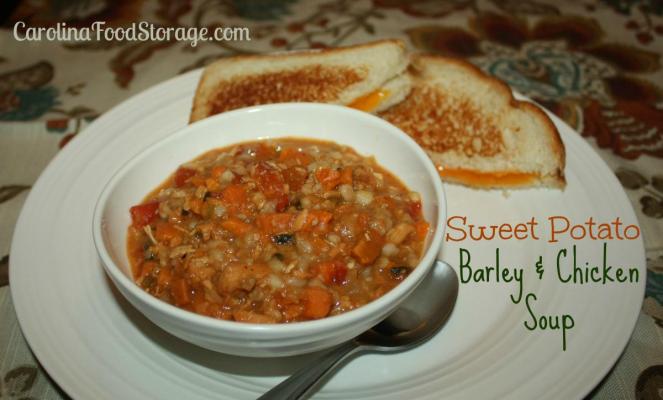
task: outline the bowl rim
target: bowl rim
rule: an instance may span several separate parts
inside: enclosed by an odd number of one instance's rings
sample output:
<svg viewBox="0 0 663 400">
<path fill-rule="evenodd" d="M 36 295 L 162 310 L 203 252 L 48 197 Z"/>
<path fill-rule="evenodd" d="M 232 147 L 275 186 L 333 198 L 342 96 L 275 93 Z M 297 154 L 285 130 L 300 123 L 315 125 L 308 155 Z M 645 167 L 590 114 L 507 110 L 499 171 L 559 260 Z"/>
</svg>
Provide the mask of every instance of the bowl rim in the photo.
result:
<svg viewBox="0 0 663 400">
<path fill-rule="evenodd" d="M 266 333 L 287 335 L 294 334 L 305 334 L 332 329 L 336 327 L 350 325 L 370 318 L 391 303 L 408 292 L 415 289 L 433 266 L 442 245 L 442 239 L 446 224 L 447 206 L 445 192 L 436 168 L 424 150 L 409 136 L 397 127 L 374 115 L 344 106 L 318 103 L 297 102 L 299 103 L 279 103 L 242 108 L 215 115 L 186 126 L 141 150 L 118 169 L 104 185 L 95 205 L 93 214 L 92 233 L 94 245 L 105 271 L 111 277 L 114 284 L 125 288 L 142 303 L 159 312 L 170 316 L 182 322 L 207 329 L 220 330 L 231 334 Z M 413 150 L 419 161 L 423 163 L 425 170 L 433 184 L 438 207 L 437 225 L 429 244 L 420 261 L 407 278 L 382 296 L 360 307 L 340 314 L 319 319 L 288 323 L 262 324 L 231 321 L 213 318 L 189 311 L 163 301 L 144 291 L 116 265 L 106 248 L 103 237 L 103 213 L 108 200 L 120 180 L 137 164 L 145 158 L 188 135 L 193 131 L 202 130 L 209 125 L 223 124 L 224 120 L 236 118 L 266 111 L 291 111 L 293 108 L 301 112 L 314 109 L 342 115 L 350 119 L 363 119 L 378 126 L 387 134 L 395 137 Z M 247 137 L 246 142 L 269 139 L 269 136 L 258 135 Z M 305 139 L 318 139 L 304 135 L 287 135 L 283 137 L 295 137 Z M 355 148 L 351 145 L 334 139 L 334 142 Z M 377 147 L 371 156 L 380 153 Z"/>
</svg>

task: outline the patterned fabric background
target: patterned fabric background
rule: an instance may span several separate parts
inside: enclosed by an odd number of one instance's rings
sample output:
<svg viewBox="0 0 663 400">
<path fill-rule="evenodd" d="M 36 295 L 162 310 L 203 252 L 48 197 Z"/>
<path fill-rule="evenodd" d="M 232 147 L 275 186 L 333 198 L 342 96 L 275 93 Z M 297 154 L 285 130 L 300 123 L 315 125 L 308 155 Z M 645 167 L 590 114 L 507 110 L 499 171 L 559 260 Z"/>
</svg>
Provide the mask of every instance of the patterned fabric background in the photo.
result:
<svg viewBox="0 0 663 400">
<path fill-rule="evenodd" d="M 220 57 L 238 54 L 339 46 L 392 37 L 405 39 L 410 49 L 465 58 L 552 110 L 583 135 L 614 171 L 632 201 L 642 228 L 648 259 L 647 297 L 630 345 L 612 372 L 590 398 L 663 398 L 663 186 L 663 73 L 660 61 L 663 50 L 663 3 L 659 0 L 561 0 L 364 0 L 360 1 L 250 0 L 152 0 L 19 1 L 0 30 L 0 243 L 0 287 L 7 284 L 7 266 L 13 228 L 25 196 L 47 162 L 94 118 L 136 93 L 176 75 L 203 66 Z M 85 27 L 96 21 L 106 21 L 106 27 L 126 26 L 135 21 L 147 21 L 160 26 L 205 27 L 230 26 L 249 27 L 251 40 L 231 42 L 205 42 L 193 47 L 184 42 L 16 42 L 11 33 L 17 20 L 33 27 L 48 27 L 63 22 L 72 27 Z M 30 353 L 18 329 L 7 286 L 0 291 L 0 398 L 58 398 L 66 395 L 50 382 Z"/>
</svg>

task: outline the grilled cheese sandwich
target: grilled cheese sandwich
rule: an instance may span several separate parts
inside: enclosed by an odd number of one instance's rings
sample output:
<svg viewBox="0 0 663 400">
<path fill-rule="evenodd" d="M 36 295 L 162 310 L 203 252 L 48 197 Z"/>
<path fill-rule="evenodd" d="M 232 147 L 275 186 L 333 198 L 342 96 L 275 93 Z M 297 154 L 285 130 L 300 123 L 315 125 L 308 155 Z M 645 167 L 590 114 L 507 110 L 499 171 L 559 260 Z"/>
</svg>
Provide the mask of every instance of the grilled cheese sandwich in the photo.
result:
<svg viewBox="0 0 663 400">
<path fill-rule="evenodd" d="M 406 99 L 378 115 L 399 127 L 415 139 L 434 161 L 443 180 L 478 188 L 516 188 L 540 186 L 562 188 L 566 185 L 564 176 L 565 150 L 554 124 L 542 110 L 530 102 L 518 101 L 513 97 L 510 88 L 500 81 L 485 74 L 470 63 L 456 59 L 432 56 L 414 55 L 411 62 L 411 73 L 412 88 Z"/>
<path fill-rule="evenodd" d="M 335 49 L 315 50 L 279 54 L 231 57 L 219 60 L 206 67 L 197 88 L 190 118 L 190 123 L 221 112 L 254 105 L 284 102 L 318 102 L 347 105 L 369 112 L 381 111 L 405 98 L 409 90 L 410 82 L 408 75 L 404 73 L 408 63 L 403 42 L 398 40 L 384 40 L 366 44 Z"/>
</svg>

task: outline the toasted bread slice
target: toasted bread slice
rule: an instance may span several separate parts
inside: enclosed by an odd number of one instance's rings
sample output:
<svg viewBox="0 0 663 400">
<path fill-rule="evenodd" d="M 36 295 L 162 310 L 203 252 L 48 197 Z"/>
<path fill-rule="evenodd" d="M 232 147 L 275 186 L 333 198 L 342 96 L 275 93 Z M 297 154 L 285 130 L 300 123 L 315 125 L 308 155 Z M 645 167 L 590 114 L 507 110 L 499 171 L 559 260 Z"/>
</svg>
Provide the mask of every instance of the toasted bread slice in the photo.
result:
<svg viewBox="0 0 663 400">
<path fill-rule="evenodd" d="M 193 122 L 224 111 L 255 105 L 284 102 L 321 102 L 334 104 L 351 105 L 362 110 L 372 112 L 384 109 L 384 102 L 395 103 L 389 99 L 403 99 L 409 90 L 409 79 L 404 73 L 408 63 L 403 42 L 398 40 L 384 40 L 343 48 L 294 52 L 268 55 L 244 56 L 225 58 L 211 64 L 205 68 L 195 94 L 190 120 Z M 383 86 L 389 82 L 388 87 Z"/>
<path fill-rule="evenodd" d="M 515 100 L 508 86 L 502 82 L 485 74 L 472 64 L 458 59 L 421 55 L 414 55 L 411 60 L 412 88 L 405 100 L 383 112 L 380 116 L 398 126 L 411 136 L 424 148 L 436 165 L 443 180 L 478 188 L 517 188 L 538 186 L 564 188 L 565 150 L 557 129 L 545 113 L 533 103 Z"/>
</svg>

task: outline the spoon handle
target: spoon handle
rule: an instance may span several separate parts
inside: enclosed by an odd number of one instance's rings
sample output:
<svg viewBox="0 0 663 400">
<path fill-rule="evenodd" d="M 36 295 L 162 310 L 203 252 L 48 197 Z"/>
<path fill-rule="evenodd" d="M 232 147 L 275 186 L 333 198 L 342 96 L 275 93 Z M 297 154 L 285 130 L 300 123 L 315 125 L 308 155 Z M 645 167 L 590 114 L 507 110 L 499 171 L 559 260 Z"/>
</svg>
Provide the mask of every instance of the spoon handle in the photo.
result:
<svg viewBox="0 0 663 400">
<path fill-rule="evenodd" d="M 257 399 L 260 400 L 283 400 L 281 399 L 293 400 L 300 399 L 324 377 L 336 369 L 340 362 L 348 356 L 361 348 L 361 344 L 353 340 L 351 340 L 330 351 L 315 361 L 314 365 L 307 365 L 273 388 Z"/>
</svg>

